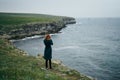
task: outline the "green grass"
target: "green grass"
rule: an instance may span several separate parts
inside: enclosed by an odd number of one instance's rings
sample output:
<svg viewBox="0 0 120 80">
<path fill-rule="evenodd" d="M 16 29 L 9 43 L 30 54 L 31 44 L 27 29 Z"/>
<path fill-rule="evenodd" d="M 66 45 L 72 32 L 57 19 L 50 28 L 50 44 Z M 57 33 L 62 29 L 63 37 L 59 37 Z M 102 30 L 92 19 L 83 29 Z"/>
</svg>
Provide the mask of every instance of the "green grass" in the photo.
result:
<svg viewBox="0 0 120 80">
<path fill-rule="evenodd" d="M 51 22 L 59 20 L 60 20 L 64 17 L 59 16 L 55 16 L 40 14 L 32 14 L 18 13 L 0 13 L 0 25 L 16 25 L 29 23 L 40 22 Z"/>
<path fill-rule="evenodd" d="M 48 73 L 44 70 L 41 69 L 41 67 L 44 67 L 44 61 L 43 59 L 41 60 L 34 58 L 36 57 L 28 56 L 23 56 L 21 52 L 21 51 L 10 45 L 10 43 L 6 40 L 0 39 L 0 80 L 64 80 L 63 78 L 59 76 L 52 72 L 48 72 Z"/>
<path fill-rule="evenodd" d="M 88 78 L 88 77 L 80 75 L 79 72 L 76 71 L 60 65 L 56 64 L 53 63 L 53 69 L 51 70 L 45 70 L 44 67 L 45 67 L 44 63 L 44 59 L 41 57 L 37 58 L 35 57 L 22 55 L 26 53 L 25 52 L 18 49 L 13 46 L 12 45 L 8 40 L 4 39 L 0 39 L 0 80 L 79 80 L 77 79 L 84 80 L 92 80 Z"/>
<path fill-rule="evenodd" d="M 8 33 L 13 30 L 20 29 L 21 29 L 21 25 L 29 24 L 40 23 L 48 23 L 61 21 L 64 17 L 65 18 L 67 17 L 59 16 L 48 15 L 40 14 L 36 14 L 22 13 L 0 13 L 0 32 Z"/>
</svg>

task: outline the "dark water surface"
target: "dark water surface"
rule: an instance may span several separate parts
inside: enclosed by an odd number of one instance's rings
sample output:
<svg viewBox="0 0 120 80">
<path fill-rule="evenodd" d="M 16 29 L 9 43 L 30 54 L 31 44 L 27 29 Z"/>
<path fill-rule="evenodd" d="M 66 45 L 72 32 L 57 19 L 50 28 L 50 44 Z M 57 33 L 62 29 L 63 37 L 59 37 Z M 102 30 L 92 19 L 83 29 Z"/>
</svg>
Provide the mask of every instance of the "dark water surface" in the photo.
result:
<svg viewBox="0 0 120 80">
<path fill-rule="evenodd" d="M 52 35 L 53 43 L 54 41 L 53 50 L 53 59 L 60 59 L 65 64 L 77 70 L 86 75 L 88 75 L 96 78 L 99 80 L 120 80 L 120 18 L 79 18 L 75 20 L 77 20 L 77 24 L 69 25 L 61 31 L 62 33 Z M 27 52 L 31 55 L 35 56 L 39 53 L 43 54 L 44 51 L 43 38 L 42 38 L 38 36 L 37 37 L 31 38 L 27 38 L 13 42 L 15 46 Z"/>
</svg>

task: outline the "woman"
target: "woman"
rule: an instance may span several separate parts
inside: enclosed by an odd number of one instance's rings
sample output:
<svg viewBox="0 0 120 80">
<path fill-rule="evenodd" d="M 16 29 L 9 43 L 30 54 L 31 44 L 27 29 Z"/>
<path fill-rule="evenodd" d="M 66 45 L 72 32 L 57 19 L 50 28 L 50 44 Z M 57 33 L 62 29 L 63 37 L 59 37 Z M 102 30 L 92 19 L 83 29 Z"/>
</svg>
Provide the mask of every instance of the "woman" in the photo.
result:
<svg viewBox="0 0 120 80">
<path fill-rule="evenodd" d="M 51 45 L 53 45 L 53 43 L 50 35 L 48 34 L 47 34 L 44 40 L 45 47 L 44 56 L 45 61 L 46 69 L 48 69 L 48 60 L 49 62 L 49 68 L 52 69 L 51 63 L 52 55 L 52 49 Z"/>
</svg>

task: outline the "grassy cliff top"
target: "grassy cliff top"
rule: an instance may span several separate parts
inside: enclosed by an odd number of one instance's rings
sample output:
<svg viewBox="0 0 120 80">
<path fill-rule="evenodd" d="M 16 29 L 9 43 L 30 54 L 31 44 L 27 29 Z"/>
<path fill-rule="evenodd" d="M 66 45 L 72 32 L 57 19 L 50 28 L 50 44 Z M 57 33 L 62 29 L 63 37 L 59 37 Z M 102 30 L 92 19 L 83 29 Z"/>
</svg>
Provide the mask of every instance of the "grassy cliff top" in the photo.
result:
<svg viewBox="0 0 120 80">
<path fill-rule="evenodd" d="M 87 77 L 80 74 L 76 71 L 72 69 L 70 69 L 65 66 L 64 66 L 57 64 L 53 63 L 53 69 L 51 70 L 46 70 L 44 67 L 44 59 L 41 57 L 35 58 L 37 57 L 28 56 L 24 54 L 26 54 L 25 52 L 18 49 L 13 46 L 12 45 L 8 40 L 4 39 L 0 39 L 0 80 L 91 80 L 91 79 Z"/>
<path fill-rule="evenodd" d="M 37 14 L 23 13 L 0 13 L 0 25 L 16 25 L 29 23 L 40 22 L 49 22 L 58 21 L 64 18 L 68 18 L 67 17 L 59 16 L 48 15 L 42 14 Z"/>
<path fill-rule="evenodd" d="M 37 14 L 23 13 L 1 13 L 0 11 L 0 32 L 7 32 L 8 33 L 12 30 L 21 29 L 21 26 L 24 25 L 28 24 L 43 23 L 49 23 L 62 21 L 64 19 L 75 19 L 71 17 L 59 16 L 48 15 L 42 14 Z"/>
</svg>

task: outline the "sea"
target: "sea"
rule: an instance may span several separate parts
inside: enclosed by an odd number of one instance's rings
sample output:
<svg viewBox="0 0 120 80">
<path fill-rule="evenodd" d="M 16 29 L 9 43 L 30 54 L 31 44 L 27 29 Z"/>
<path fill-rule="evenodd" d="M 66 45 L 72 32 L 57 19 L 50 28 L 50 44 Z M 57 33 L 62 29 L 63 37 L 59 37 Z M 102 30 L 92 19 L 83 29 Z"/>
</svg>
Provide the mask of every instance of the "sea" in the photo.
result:
<svg viewBox="0 0 120 80">
<path fill-rule="evenodd" d="M 59 33 L 51 34 L 52 39 L 54 44 L 52 47 L 52 59 L 58 59 L 62 61 L 63 63 L 64 64 L 73 69 L 75 69 L 81 73 L 85 75 L 90 76 L 98 80 L 120 80 L 120 18 L 76 18 L 76 24 L 70 24 L 66 26 L 68 27 L 63 28 Z M 32 56 L 36 56 L 39 54 L 44 54 L 44 49 L 45 47 L 43 43 L 44 38 L 44 34 L 43 36 L 39 35 L 35 35 L 37 36 L 28 37 L 23 39 L 16 40 L 12 40 L 13 44 L 18 48 L 23 50 Z"/>
</svg>

